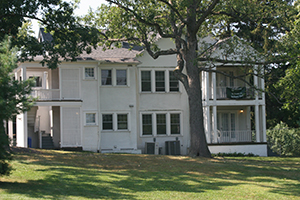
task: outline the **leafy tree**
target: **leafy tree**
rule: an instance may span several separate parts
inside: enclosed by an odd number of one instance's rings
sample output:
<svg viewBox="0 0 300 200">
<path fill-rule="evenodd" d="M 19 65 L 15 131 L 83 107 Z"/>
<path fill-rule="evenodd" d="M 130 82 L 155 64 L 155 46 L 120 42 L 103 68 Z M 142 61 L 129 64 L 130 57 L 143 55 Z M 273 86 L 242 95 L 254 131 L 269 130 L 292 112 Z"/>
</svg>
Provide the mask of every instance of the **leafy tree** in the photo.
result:
<svg viewBox="0 0 300 200">
<path fill-rule="evenodd" d="M 190 116 L 190 132 L 191 138 L 189 155 L 210 157 L 203 126 L 202 94 L 199 73 L 205 71 L 223 73 L 214 69 L 214 63 L 218 62 L 220 66 L 228 63 L 241 65 L 245 75 L 260 74 L 261 68 L 254 72 L 252 64 L 263 64 L 270 63 L 272 59 L 284 56 L 284 54 L 278 53 L 278 37 L 286 32 L 295 13 L 293 9 L 293 1 L 234 0 L 224 1 L 214 0 L 112 0 L 106 0 L 110 5 L 102 5 L 97 12 L 86 15 L 85 22 L 91 25 L 95 24 L 103 36 L 102 43 L 108 47 L 122 41 L 129 41 L 144 46 L 149 55 L 155 59 L 161 56 L 170 55 L 176 55 L 177 65 L 174 71 L 176 76 L 184 86 L 188 95 Z M 158 38 L 168 38 L 174 40 L 175 48 L 161 49 L 155 43 Z M 206 43 L 200 38 L 211 36 L 221 39 L 214 43 Z M 221 55 L 213 54 L 216 47 L 223 49 Z M 254 52 L 251 48 L 244 48 L 246 43 L 258 51 Z M 264 63 L 261 56 L 256 52 L 264 53 Z M 233 77 L 244 81 L 245 77 Z M 236 35 L 242 39 L 231 37 Z"/>
<path fill-rule="evenodd" d="M 280 155 L 287 156 L 299 156 L 300 154 L 300 130 L 298 129 L 293 128 L 289 128 L 287 124 L 281 122 L 278 124 L 273 128 L 268 130 L 267 133 L 268 142 L 271 147 L 271 149 L 275 152 Z"/>
<path fill-rule="evenodd" d="M 71 61 L 75 61 L 77 56 L 84 51 L 90 52 L 91 48 L 90 45 L 96 47 L 97 41 L 97 30 L 81 24 L 78 21 L 73 12 L 76 7 L 77 3 L 69 3 L 59 0 L 38 0 L 34 1 L 30 0 L 18 0 L 12 1 L 6 0 L 2 0 L 0 6 L 0 39 L 3 39 L 6 34 L 12 36 L 12 46 L 16 46 L 20 48 L 21 52 L 19 56 L 19 61 L 32 60 L 37 55 L 43 55 L 43 59 L 42 64 L 47 64 L 49 68 L 56 68 L 61 59 Z M 26 31 L 19 28 L 25 23 L 31 20 L 36 20 L 40 22 L 47 32 L 51 33 L 53 37 L 53 41 L 40 42 L 34 37 L 28 34 L 28 25 Z"/>
<path fill-rule="evenodd" d="M 17 59 L 16 55 L 16 51 L 10 49 L 10 41 L 8 37 L 5 37 L 4 41 L 0 44 L 0 111 L 1 109 L 0 116 L 0 175 L 8 175 L 11 169 L 9 165 L 6 161 L 10 159 L 9 146 L 9 141 L 5 131 L 4 121 L 10 120 L 13 116 L 25 111 L 29 110 L 32 105 L 32 99 L 26 95 L 29 95 L 31 91 L 32 81 L 28 80 L 24 81 L 14 80 L 10 73 L 11 73 L 16 66 Z"/>
</svg>

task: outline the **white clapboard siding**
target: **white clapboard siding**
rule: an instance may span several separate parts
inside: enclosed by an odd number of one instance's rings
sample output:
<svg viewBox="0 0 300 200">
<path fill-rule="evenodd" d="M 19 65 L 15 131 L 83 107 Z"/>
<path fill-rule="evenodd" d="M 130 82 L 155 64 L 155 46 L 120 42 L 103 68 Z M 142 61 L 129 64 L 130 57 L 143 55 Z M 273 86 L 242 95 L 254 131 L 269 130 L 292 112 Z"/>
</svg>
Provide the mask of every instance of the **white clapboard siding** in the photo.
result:
<svg viewBox="0 0 300 200">
<path fill-rule="evenodd" d="M 62 79 L 61 77 L 62 93 L 62 98 L 65 99 L 78 99 L 80 98 L 79 89 L 79 69 L 61 69 L 61 73 Z"/>
<path fill-rule="evenodd" d="M 65 107 L 63 108 L 62 109 L 62 147 L 77 147 L 82 145 L 81 133 L 80 116 L 80 108 L 78 107 Z"/>
</svg>

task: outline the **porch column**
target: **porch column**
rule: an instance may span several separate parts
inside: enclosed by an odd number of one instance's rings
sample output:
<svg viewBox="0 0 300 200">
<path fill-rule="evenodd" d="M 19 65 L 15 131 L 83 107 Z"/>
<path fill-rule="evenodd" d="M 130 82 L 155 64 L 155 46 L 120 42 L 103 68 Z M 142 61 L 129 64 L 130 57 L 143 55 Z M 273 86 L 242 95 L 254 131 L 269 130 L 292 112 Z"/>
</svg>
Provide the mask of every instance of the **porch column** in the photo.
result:
<svg viewBox="0 0 300 200">
<path fill-rule="evenodd" d="M 206 93 L 206 95 L 205 98 L 206 96 L 205 100 L 208 101 L 209 101 L 210 97 L 210 92 L 211 90 L 209 82 L 210 82 L 209 77 L 209 72 L 204 72 L 205 76 L 205 80 L 206 82 L 205 81 L 206 85 L 205 87 Z"/>
<path fill-rule="evenodd" d="M 216 73 L 212 73 L 212 97 L 215 102 L 217 98 L 216 94 L 217 92 L 216 83 Z M 215 68 L 212 69 L 216 70 L 216 66 Z"/>
<path fill-rule="evenodd" d="M 261 115 L 262 121 L 261 119 L 262 125 L 262 135 L 263 133 L 262 137 L 263 135 L 262 139 L 262 142 L 267 142 L 266 135 L 266 118 L 265 105 L 262 105 L 261 108 Z"/>
<path fill-rule="evenodd" d="M 206 124 L 205 122 L 206 126 L 207 136 L 206 139 L 207 137 L 207 143 L 212 143 L 211 140 L 211 121 L 210 110 L 210 106 L 206 106 L 205 108 L 206 116 Z"/>
<path fill-rule="evenodd" d="M 217 123 L 217 106 L 213 106 L 213 124 L 214 138 L 214 143 L 218 143 L 218 138 Z"/>
<path fill-rule="evenodd" d="M 261 142 L 260 137 L 260 130 L 259 115 L 259 106 L 257 105 L 255 105 L 255 124 L 256 138 L 256 142 Z"/>
</svg>

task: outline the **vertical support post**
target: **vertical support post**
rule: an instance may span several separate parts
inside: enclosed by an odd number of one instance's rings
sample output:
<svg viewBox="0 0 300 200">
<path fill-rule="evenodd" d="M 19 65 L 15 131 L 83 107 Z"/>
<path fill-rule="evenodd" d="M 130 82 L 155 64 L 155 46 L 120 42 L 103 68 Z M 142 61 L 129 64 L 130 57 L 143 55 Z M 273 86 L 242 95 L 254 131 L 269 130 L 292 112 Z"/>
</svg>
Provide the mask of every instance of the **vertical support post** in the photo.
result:
<svg viewBox="0 0 300 200">
<path fill-rule="evenodd" d="M 214 101 L 215 102 L 216 102 L 217 96 L 217 89 L 216 84 L 217 86 L 216 79 L 216 73 L 212 73 L 212 85 L 213 83 L 212 88 L 212 97 Z M 213 69 L 216 70 L 216 67 Z"/>
<path fill-rule="evenodd" d="M 217 106 L 213 106 L 213 124 L 214 138 L 214 143 L 218 143 L 218 137 L 217 122 Z"/>
<path fill-rule="evenodd" d="M 256 142 L 261 142 L 260 137 L 260 131 L 259 116 L 259 106 L 257 105 L 255 105 L 255 124 L 256 138 Z"/>
<path fill-rule="evenodd" d="M 206 121 L 205 125 L 206 123 L 207 138 L 206 136 L 207 140 L 207 143 L 212 143 L 211 140 L 212 142 L 211 135 L 211 121 L 210 110 L 210 106 L 207 106 L 205 107 L 206 111 L 206 118 L 205 123 Z"/>
<path fill-rule="evenodd" d="M 262 142 L 267 142 L 266 133 L 266 118 L 265 105 L 262 105 L 261 108 L 261 113 L 262 121 L 261 119 L 262 123 L 262 135 L 263 133 L 262 137 L 263 135 L 262 139 Z"/>
</svg>

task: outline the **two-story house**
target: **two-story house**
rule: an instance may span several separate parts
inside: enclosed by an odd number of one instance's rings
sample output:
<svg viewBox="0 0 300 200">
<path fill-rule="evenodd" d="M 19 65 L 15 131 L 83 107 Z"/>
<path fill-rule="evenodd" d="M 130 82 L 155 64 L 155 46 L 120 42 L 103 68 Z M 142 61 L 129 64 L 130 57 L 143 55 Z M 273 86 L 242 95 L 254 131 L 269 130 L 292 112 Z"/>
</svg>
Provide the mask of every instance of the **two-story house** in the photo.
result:
<svg viewBox="0 0 300 200">
<path fill-rule="evenodd" d="M 140 56 L 136 56 L 142 52 L 140 48 L 129 50 L 129 45 L 124 43 L 123 47 L 104 51 L 100 47 L 89 54 L 83 54 L 74 62 L 62 62 L 57 69 L 52 70 L 42 66 L 39 62 L 42 58 L 36 57 L 35 61 L 21 63 L 15 71 L 15 78 L 19 80 L 34 78 L 36 82 L 32 95 L 38 99 L 31 111 L 16 116 L 15 122 L 9 122 L 9 136 L 15 140 L 17 146 L 37 148 L 79 148 L 90 151 L 109 152 L 147 153 L 184 155 L 188 153 L 190 139 L 189 130 L 189 121 L 188 98 L 183 86 L 173 75 L 173 71 L 176 64 L 176 56 L 164 56 L 154 60 L 145 52 Z M 202 80 L 204 120 L 207 142 L 212 153 L 224 152 L 231 153 L 236 152 L 256 154 L 267 157 L 265 109 L 265 100 L 264 93 L 259 93 L 247 87 L 244 82 L 213 72 L 203 72 L 199 75 Z M 241 72 L 234 65 L 227 65 L 217 69 L 236 76 Z M 264 85 L 263 79 L 252 76 L 253 82 L 258 88 L 263 89 Z M 174 45 L 170 40 L 157 40 L 158 45 L 165 47 Z M 39 37 L 43 41 L 47 36 L 42 32 Z"/>
</svg>

